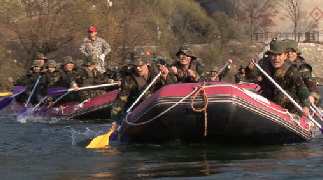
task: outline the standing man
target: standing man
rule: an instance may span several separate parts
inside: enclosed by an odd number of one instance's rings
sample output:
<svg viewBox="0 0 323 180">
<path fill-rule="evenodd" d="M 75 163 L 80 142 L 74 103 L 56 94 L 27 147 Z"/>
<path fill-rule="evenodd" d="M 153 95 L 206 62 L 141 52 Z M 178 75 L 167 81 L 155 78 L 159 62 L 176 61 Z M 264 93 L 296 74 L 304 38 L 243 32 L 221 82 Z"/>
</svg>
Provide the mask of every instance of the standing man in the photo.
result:
<svg viewBox="0 0 323 180">
<path fill-rule="evenodd" d="M 80 47 L 81 54 L 85 56 L 87 60 L 91 55 L 91 57 L 95 57 L 100 59 L 100 61 L 97 67 L 95 68 L 101 73 L 103 73 L 105 71 L 104 67 L 105 61 L 105 57 L 110 51 L 111 53 L 111 48 L 109 44 L 103 39 L 97 36 L 98 31 L 97 28 L 93 27 L 91 27 L 88 29 L 88 33 L 89 33 L 88 37 L 84 38 Z"/>
</svg>

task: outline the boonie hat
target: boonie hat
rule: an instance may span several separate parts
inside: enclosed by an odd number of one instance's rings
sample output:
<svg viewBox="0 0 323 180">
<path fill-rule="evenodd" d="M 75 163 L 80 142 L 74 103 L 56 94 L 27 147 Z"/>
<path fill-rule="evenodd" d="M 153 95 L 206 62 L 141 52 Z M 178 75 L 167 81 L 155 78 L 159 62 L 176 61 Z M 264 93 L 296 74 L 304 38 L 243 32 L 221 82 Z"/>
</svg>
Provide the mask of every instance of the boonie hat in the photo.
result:
<svg viewBox="0 0 323 180">
<path fill-rule="evenodd" d="M 131 52 L 131 59 L 129 63 L 129 64 L 136 65 L 144 65 L 150 63 L 152 60 L 152 58 L 147 57 L 144 52 L 140 51 L 142 52 Z"/>
<path fill-rule="evenodd" d="M 47 65 L 45 65 L 49 68 L 57 68 L 58 67 L 56 61 L 54 60 L 48 60 Z"/>
<path fill-rule="evenodd" d="M 186 44 L 182 45 L 179 49 L 179 50 L 176 54 L 176 56 L 179 56 L 180 53 L 184 53 L 186 55 L 191 57 L 195 59 L 196 57 L 194 54 L 192 49 L 190 45 L 189 44 Z"/>
<path fill-rule="evenodd" d="M 282 41 L 275 41 L 277 42 L 270 43 L 270 53 L 285 53 L 286 51 L 286 42 Z"/>
<path fill-rule="evenodd" d="M 298 48 L 298 43 L 294 40 L 287 39 L 282 41 L 286 42 L 286 49 L 288 50 L 289 49 L 293 49 L 297 54 L 301 54 L 301 53 Z"/>
<path fill-rule="evenodd" d="M 63 57 L 62 65 L 67 65 L 65 64 L 71 63 L 75 64 L 75 63 L 72 58 L 71 56 L 67 56 Z"/>
<path fill-rule="evenodd" d="M 36 59 L 41 59 L 48 60 L 48 58 L 43 55 L 45 54 L 41 53 L 37 53 L 36 55 Z"/>
<path fill-rule="evenodd" d="M 99 64 L 99 58 L 95 56 L 89 56 L 87 59 L 86 63 L 84 63 L 84 65 L 89 66 L 97 64 Z"/>
<path fill-rule="evenodd" d="M 38 60 L 34 60 L 32 65 L 31 68 L 36 67 L 42 67 L 40 62 Z"/>
<path fill-rule="evenodd" d="M 212 66 L 211 72 L 218 72 L 218 67 L 214 66 L 213 68 Z"/>
</svg>

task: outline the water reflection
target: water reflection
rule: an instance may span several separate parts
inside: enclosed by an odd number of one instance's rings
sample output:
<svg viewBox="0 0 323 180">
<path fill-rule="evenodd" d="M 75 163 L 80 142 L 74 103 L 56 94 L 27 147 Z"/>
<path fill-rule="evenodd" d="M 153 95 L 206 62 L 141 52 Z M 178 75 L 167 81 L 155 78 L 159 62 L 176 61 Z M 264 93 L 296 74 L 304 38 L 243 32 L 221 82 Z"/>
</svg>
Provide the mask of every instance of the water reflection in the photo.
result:
<svg viewBox="0 0 323 180">
<path fill-rule="evenodd" d="M 0 125 L 2 129 L 0 139 L 0 179 L 36 179 L 71 179 L 195 179 L 258 179 L 262 178 L 275 179 L 321 179 L 323 166 L 323 139 L 315 139 L 309 143 L 269 146 L 222 146 L 201 144 L 197 145 L 190 145 L 177 143 L 164 145 L 131 145 L 117 144 L 105 149 L 86 149 L 84 144 L 79 144 L 94 134 L 110 127 L 106 124 L 76 123 L 62 123 L 50 124 L 34 122 L 28 122 L 23 124 L 16 122 L 11 117 L 1 118 Z M 72 144 L 73 141 L 78 143 Z"/>
<path fill-rule="evenodd" d="M 119 177 L 128 178 L 153 179 L 166 178 L 180 178 L 205 177 L 202 179 L 213 178 L 237 179 L 260 178 L 272 178 L 283 177 L 287 174 L 295 174 L 304 173 L 304 169 L 307 170 L 315 167 L 312 163 L 314 158 L 322 160 L 322 153 L 314 151 L 308 144 L 295 144 L 291 145 L 271 146 L 254 147 L 256 146 L 233 146 L 198 145 L 162 146 L 142 145 L 122 146 L 114 148 L 102 149 L 93 151 L 101 153 L 114 162 L 106 166 L 106 170 L 102 167 L 101 172 L 90 174 L 94 177 L 104 177 L 115 178 Z"/>
</svg>

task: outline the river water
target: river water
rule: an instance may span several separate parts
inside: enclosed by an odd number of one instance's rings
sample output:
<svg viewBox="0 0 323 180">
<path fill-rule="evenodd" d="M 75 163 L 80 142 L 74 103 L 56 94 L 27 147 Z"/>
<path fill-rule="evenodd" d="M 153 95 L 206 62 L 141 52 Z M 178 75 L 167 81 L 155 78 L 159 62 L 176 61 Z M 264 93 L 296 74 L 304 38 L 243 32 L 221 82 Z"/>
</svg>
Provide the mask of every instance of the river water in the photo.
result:
<svg viewBox="0 0 323 180">
<path fill-rule="evenodd" d="M 46 120 L 39 119 L 35 122 L 20 123 L 16 121 L 13 115 L 0 115 L 0 122 L 1 131 L 0 140 L 0 180 L 29 179 L 47 179 L 51 180 L 66 179 L 170 179 L 260 179 L 322 179 L 323 165 L 323 138 L 317 138 L 307 143 L 269 146 L 224 146 L 200 144 L 196 145 L 173 144 L 161 145 L 114 145 L 106 149 L 85 149 L 86 144 L 84 140 L 101 132 L 108 129 L 110 125 L 93 122 L 81 122 L 62 119 L 51 120 L 51 124 Z"/>
<path fill-rule="evenodd" d="M 25 123 L 17 122 L 16 117 L 0 111 L 0 152 L 0 180 L 15 180 L 20 179 L 25 180 L 39 180 L 109 179 L 113 180 L 142 179 L 160 179 L 164 180 L 181 179 L 203 180 L 224 179 L 309 179 L 322 179 L 323 165 L 323 136 L 319 135 L 309 142 L 294 144 L 263 146 L 225 146 L 200 144 L 190 145 L 184 144 L 150 145 L 124 145 L 116 144 L 105 149 L 86 149 L 87 139 L 95 137 L 100 134 L 106 133 L 109 128 L 109 123 L 99 123 L 95 121 L 80 121 L 64 119 L 31 119 Z M 323 94 L 323 87 L 319 87 L 320 93 Z"/>
</svg>

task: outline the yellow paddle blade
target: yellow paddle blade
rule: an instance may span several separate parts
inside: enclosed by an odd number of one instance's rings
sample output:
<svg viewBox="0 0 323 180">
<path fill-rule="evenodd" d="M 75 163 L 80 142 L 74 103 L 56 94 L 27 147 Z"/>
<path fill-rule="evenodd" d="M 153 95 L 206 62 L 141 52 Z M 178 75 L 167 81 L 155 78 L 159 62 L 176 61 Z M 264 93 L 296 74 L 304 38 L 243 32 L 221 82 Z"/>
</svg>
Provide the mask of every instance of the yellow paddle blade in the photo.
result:
<svg viewBox="0 0 323 180">
<path fill-rule="evenodd" d="M 103 148 L 109 145 L 109 138 L 114 131 L 113 129 L 109 129 L 111 130 L 106 134 L 105 134 L 98 136 L 92 140 L 88 146 L 85 148 Z"/>
</svg>

